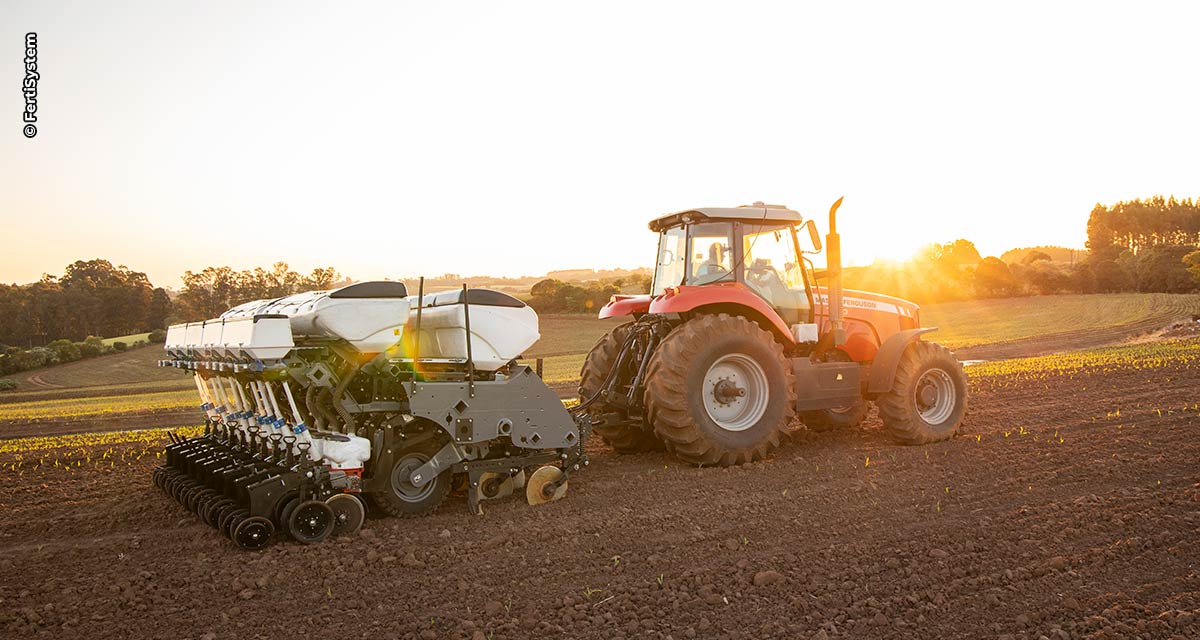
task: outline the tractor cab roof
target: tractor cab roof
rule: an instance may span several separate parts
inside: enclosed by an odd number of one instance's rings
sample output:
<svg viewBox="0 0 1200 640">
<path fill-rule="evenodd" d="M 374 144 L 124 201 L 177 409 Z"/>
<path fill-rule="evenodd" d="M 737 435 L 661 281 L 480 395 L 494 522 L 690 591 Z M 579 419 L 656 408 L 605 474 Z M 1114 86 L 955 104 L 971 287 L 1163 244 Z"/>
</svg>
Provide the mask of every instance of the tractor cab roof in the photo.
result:
<svg viewBox="0 0 1200 640">
<path fill-rule="evenodd" d="M 757 202 L 752 205 L 744 205 L 733 208 L 703 208 L 691 209 L 668 214 L 652 220 L 649 224 L 650 230 L 656 232 L 685 223 L 697 222 L 707 220 L 733 220 L 760 223 L 767 222 L 771 223 L 798 224 L 804 220 L 801 214 L 782 205 L 774 205 Z"/>
</svg>

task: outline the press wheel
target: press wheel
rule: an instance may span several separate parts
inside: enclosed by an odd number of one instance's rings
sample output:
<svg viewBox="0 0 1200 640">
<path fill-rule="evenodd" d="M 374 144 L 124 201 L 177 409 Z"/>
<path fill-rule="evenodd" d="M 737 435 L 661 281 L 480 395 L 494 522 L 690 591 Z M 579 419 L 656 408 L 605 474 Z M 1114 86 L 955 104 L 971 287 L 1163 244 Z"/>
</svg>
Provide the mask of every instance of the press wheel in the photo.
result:
<svg viewBox="0 0 1200 640">
<path fill-rule="evenodd" d="M 329 506 L 333 513 L 334 519 L 334 525 L 331 536 L 338 536 L 351 535 L 360 529 L 365 519 L 365 508 L 361 500 L 355 495 L 348 493 L 338 493 L 326 499 L 325 504 Z"/>
<path fill-rule="evenodd" d="M 332 533 L 336 521 L 332 508 L 324 502 L 317 500 L 307 500 L 297 505 L 291 513 L 288 523 L 288 531 L 295 540 L 303 544 L 311 544 L 322 541 Z"/>
<path fill-rule="evenodd" d="M 260 550 L 269 545 L 275 528 L 270 520 L 261 516 L 243 518 L 237 525 L 233 532 L 232 539 L 240 548 L 250 550 Z"/>
</svg>

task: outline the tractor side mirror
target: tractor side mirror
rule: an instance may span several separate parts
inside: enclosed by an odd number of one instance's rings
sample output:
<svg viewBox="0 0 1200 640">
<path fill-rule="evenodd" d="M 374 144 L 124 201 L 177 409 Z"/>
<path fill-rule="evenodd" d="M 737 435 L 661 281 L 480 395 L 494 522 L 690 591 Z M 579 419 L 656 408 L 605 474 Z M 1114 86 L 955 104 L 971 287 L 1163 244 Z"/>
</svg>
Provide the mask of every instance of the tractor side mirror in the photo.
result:
<svg viewBox="0 0 1200 640">
<path fill-rule="evenodd" d="M 814 222 L 811 220 L 807 220 L 804 225 L 808 233 L 814 252 L 820 252 L 822 249 L 822 245 L 820 236 Z"/>
</svg>

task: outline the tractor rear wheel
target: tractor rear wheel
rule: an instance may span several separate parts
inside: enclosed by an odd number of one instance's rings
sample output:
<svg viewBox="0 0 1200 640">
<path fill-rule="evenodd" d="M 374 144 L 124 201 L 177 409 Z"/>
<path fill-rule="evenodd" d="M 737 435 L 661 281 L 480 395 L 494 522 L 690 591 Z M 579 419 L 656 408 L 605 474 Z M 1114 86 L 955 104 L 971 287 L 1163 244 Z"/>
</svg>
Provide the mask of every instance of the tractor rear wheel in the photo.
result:
<svg viewBox="0 0 1200 640">
<path fill-rule="evenodd" d="M 894 439 L 904 444 L 924 444 L 948 439 L 956 433 L 966 412 L 968 387 L 966 377 L 961 364 L 947 348 L 934 343 L 916 341 L 908 346 L 897 367 L 892 390 L 875 400 L 884 423 Z"/>
<path fill-rule="evenodd" d="M 601 338 L 588 354 L 580 372 L 579 399 L 584 402 L 601 391 L 625 341 L 633 326 L 633 322 L 620 325 Z M 618 453 L 635 453 L 662 450 L 663 444 L 640 418 L 615 424 L 595 424 L 593 432 Z M 588 407 L 587 414 L 597 418 L 613 409 L 600 401 Z"/>
<path fill-rule="evenodd" d="M 685 462 L 700 466 L 714 465 L 731 466 L 761 459 L 778 446 L 794 414 L 793 373 L 782 348 L 771 334 L 746 318 L 725 314 L 699 316 L 685 322 L 666 337 L 651 358 L 645 394 L 649 420 L 669 451 Z"/>
</svg>

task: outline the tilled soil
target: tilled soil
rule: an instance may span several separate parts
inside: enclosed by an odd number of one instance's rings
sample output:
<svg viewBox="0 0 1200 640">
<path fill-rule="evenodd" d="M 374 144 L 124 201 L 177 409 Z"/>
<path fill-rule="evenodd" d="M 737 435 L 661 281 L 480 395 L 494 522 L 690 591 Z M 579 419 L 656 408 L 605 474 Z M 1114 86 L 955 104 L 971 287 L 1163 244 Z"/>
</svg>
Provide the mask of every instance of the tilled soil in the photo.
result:
<svg viewBox="0 0 1200 640">
<path fill-rule="evenodd" d="M 1200 393 L 1200 370 L 1179 364 L 1157 369 L 1128 369 L 1035 380 L 1014 377 L 977 380 L 962 436 L 924 448 L 892 445 L 875 417 L 859 430 L 818 434 L 799 429 L 783 449 L 765 462 L 729 469 L 693 469 L 658 454 L 617 456 L 596 445 L 591 466 L 573 479 L 565 500 L 534 508 L 515 498 L 485 504 L 485 516 L 470 516 L 462 499 L 451 499 L 433 516 L 416 520 L 371 519 L 360 535 L 307 547 L 281 540 L 263 552 L 242 552 L 151 485 L 149 461 L 123 467 L 46 468 L 7 475 L 0 492 L 0 628 L 6 637 L 251 639 L 284 637 L 409 638 L 1200 638 Z"/>
</svg>

